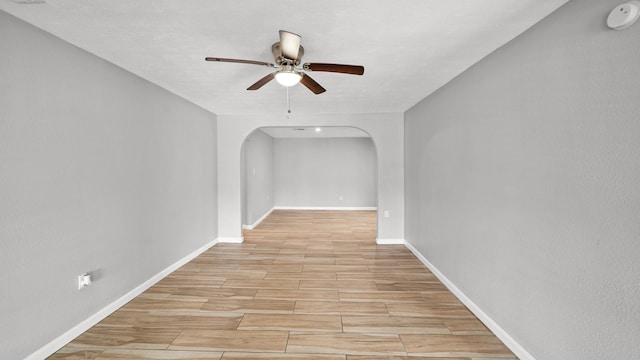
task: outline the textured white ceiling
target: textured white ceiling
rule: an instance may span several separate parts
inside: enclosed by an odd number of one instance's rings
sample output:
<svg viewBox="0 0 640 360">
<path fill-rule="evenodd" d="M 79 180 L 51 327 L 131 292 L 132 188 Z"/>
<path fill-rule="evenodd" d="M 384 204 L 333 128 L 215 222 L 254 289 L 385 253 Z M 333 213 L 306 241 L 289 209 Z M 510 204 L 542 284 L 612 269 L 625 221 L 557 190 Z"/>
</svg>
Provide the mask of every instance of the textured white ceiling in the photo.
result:
<svg viewBox="0 0 640 360">
<path fill-rule="evenodd" d="M 322 1 L 258 0 L 47 0 L 40 4 L 22 4 L 9 0 L 0 0 L 0 9 L 16 16 L 179 95 L 217 114 L 285 113 L 287 108 L 285 89 L 273 81 L 256 92 L 244 89 L 273 70 L 266 67 L 240 64 L 204 62 L 206 56 L 237 58 L 272 62 L 270 45 L 278 40 L 278 30 L 282 29 L 301 34 L 305 53 L 302 62 L 327 62 L 363 65 L 366 70 L 363 76 L 316 72 L 310 75 L 328 91 L 316 96 L 300 84 L 290 89 L 291 108 L 294 113 L 356 113 L 403 112 L 491 52 L 503 45 L 569 0 L 395 0 L 328 0 Z"/>
</svg>

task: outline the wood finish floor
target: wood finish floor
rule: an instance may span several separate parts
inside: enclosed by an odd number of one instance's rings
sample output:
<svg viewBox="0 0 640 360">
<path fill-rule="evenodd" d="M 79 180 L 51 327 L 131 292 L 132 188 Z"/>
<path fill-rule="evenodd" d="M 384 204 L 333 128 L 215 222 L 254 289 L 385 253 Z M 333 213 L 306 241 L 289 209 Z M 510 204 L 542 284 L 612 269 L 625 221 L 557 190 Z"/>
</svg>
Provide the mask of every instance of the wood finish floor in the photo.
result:
<svg viewBox="0 0 640 360">
<path fill-rule="evenodd" d="M 168 276 L 54 354 L 49 359 L 212 359 L 367 360 L 436 359 L 461 360 L 517 359 L 514 355 L 445 288 L 406 247 L 399 245 L 376 245 L 376 211 L 275 211 L 253 231 L 245 231 L 243 244 L 218 244 Z"/>
</svg>

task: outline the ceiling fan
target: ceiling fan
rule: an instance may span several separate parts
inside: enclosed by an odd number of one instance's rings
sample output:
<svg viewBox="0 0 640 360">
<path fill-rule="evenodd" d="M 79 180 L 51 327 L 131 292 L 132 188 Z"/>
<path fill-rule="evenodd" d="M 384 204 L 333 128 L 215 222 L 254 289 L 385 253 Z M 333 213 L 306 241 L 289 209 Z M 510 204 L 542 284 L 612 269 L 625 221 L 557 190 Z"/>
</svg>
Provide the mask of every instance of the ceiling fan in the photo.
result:
<svg viewBox="0 0 640 360">
<path fill-rule="evenodd" d="M 294 86 L 299 82 L 316 94 L 324 93 L 327 90 L 305 73 L 310 71 L 339 73 L 357 75 L 362 75 L 364 72 L 364 67 L 359 65 L 350 65 L 326 63 L 305 63 L 301 65 L 301 59 L 304 53 L 304 48 L 300 45 L 301 41 L 301 36 L 284 30 L 279 30 L 280 41 L 272 44 L 272 50 L 275 64 L 266 62 L 250 60 L 235 59 L 214 57 L 206 57 L 205 61 L 227 62 L 248 64 L 264 66 L 277 69 L 278 70 L 267 75 L 246 89 L 249 90 L 257 90 L 275 78 L 277 82 L 286 87 Z"/>
</svg>

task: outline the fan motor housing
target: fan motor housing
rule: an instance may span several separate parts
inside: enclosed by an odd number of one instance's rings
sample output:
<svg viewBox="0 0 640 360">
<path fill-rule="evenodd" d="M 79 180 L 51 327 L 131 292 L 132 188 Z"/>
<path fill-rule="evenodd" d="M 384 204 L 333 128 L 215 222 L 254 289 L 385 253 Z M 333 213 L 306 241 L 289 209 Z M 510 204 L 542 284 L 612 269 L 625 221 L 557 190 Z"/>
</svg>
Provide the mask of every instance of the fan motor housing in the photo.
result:
<svg viewBox="0 0 640 360">
<path fill-rule="evenodd" d="M 277 42 L 272 45 L 272 53 L 274 57 L 274 60 L 277 65 L 290 64 L 292 59 L 287 59 L 282 56 L 280 42 Z M 303 46 L 299 46 L 298 58 L 294 60 L 292 65 L 298 66 L 300 64 L 302 56 L 304 55 L 304 50 Z"/>
</svg>

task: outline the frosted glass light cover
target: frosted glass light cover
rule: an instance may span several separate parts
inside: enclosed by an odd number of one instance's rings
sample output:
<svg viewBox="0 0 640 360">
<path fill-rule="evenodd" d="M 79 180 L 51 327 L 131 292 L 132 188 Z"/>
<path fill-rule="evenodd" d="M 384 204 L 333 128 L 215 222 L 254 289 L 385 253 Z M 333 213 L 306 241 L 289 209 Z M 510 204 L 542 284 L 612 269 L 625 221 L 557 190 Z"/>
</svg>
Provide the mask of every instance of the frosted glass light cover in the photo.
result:
<svg viewBox="0 0 640 360">
<path fill-rule="evenodd" d="M 275 76 L 277 82 L 286 87 L 290 87 L 295 85 L 300 82 L 300 81 L 302 77 L 299 73 L 295 72 L 278 72 Z"/>
</svg>

